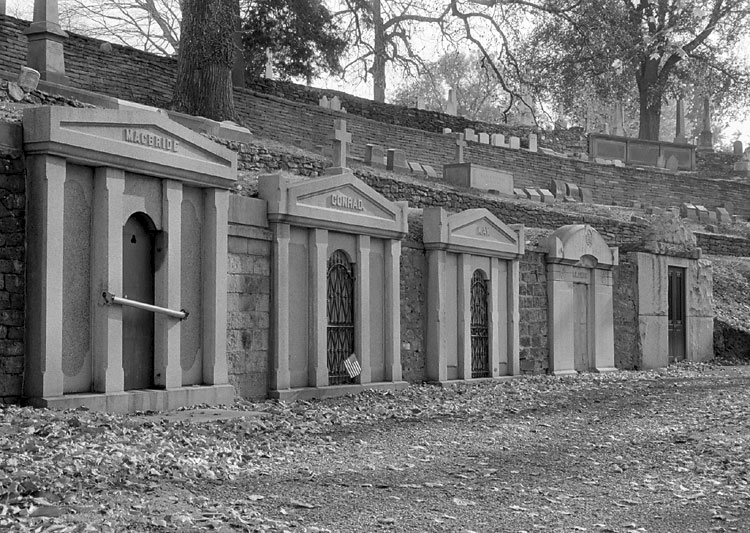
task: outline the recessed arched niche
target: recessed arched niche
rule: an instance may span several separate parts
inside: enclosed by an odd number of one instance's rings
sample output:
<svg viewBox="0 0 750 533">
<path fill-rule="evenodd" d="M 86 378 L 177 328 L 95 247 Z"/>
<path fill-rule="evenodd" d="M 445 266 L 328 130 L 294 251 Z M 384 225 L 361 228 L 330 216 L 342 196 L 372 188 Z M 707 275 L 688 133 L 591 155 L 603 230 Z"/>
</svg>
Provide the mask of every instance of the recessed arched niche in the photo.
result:
<svg viewBox="0 0 750 533">
<path fill-rule="evenodd" d="M 548 286 L 550 370 L 555 375 L 573 374 L 579 372 L 602 372 L 615 370 L 614 361 L 613 292 L 612 268 L 618 264 L 618 249 L 609 247 L 599 233 L 589 225 L 567 225 L 556 230 L 546 240 Z"/>
<path fill-rule="evenodd" d="M 450 215 L 443 208 L 425 208 L 423 240 L 428 260 L 426 346 L 426 371 L 428 380 L 442 383 L 451 381 L 501 377 L 519 374 L 519 261 L 524 252 L 523 225 L 508 226 L 486 209 L 473 209 Z"/>
</svg>

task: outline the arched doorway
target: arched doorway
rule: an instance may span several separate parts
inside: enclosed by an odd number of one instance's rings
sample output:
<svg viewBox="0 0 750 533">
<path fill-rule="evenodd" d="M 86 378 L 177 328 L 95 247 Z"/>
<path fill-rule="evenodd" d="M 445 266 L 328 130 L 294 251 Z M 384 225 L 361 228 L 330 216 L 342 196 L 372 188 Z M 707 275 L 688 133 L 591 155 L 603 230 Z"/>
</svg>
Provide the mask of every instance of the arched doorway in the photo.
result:
<svg viewBox="0 0 750 533">
<path fill-rule="evenodd" d="M 141 212 L 130 216 L 123 229 L 123 298 L 150 304 L 154 304 L 154 242 L 155 226 L 149 217 Z M 124 390 L 153 388 L 154 384 L 154 312 L 127 306 L 122 307 L 123 332 L 123 350 Z"/>
<path fill-rule="evenodd" d="M 353 382 L 346 370 L 344 362 L 348 357 L 354 353 L 355 305 L 354 296 L 354 277 L 353 266 L 346 252 L 338 249 L 329 257 L 327 268 L 327 361 L 329 385 L 343 384 Z"/>
<path fill-rule="evenodd" d="M 490 377 L 489 352 L 489 324 L 488 301 L 488 283 L 485 275 L 480 269 L 473 272 L 471 283 L 471 296 L 470 300 L 471 320 L 470 330 L 471 340 L 471 378 Z"/>
</svg>

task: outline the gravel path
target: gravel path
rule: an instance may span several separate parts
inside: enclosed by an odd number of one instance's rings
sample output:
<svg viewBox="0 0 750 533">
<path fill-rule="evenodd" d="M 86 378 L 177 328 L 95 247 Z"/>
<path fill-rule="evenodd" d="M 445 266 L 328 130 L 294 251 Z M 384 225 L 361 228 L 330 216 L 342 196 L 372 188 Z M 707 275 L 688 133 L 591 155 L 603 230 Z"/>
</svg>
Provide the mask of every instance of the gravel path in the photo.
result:
<svg viewBox="0 0 750 533">
<path fill-rule="evenodd" d="M 543 376 L 447 388 L 413 386 L 398 394 L 375 393 L 321 402 L 238 404 L 232 416 L 181 418 L 158 416 L 120 417 L 77 411 L 58 413 L 8 407 L 0 412 L 0 495 L 0 526 L 12 531 L 410 531 L 623 531 L 750 531 L 750 368 L 685 364 L 665 370 L 558 378 Z"/>
</svg>

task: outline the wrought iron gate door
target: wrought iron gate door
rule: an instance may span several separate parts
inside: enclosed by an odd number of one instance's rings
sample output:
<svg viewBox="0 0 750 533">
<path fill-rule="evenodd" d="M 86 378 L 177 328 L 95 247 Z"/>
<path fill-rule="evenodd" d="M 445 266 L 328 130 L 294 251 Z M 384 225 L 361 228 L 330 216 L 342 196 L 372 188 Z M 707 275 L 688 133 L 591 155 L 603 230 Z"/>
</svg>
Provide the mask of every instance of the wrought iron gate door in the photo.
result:
<svg viewBox="0 0 750 533">
<path fill-rule="evenodd" d="M 336 250 L 328 260 L 327 277 L 327 314 L 328 318 L 327 335 L 327 361 L 329 384 L 333 385 L 354 382 L 349 376 L 343 363 L 354 351 L 354 277 L 352 265 L 346 253 L 342 250 Z"/>
<path fill-rule="evenodd" d="M 685 306 L 685 269 L 677 267 L 668 267 L 668 326 L 669 362 L 684 360 L 686 355 Z"/>
<path fill-rule="evenodd" d="M 488 294 L 487 281 L 481 271 L 476 270 L 472 276 L 471 287 L 471 299 L 470 303 L 471 315 L 471 378 L 490 377 L 489 364 L 489 345 L 488 326 L 489 322 L 488 311 Z"/>
</svg>

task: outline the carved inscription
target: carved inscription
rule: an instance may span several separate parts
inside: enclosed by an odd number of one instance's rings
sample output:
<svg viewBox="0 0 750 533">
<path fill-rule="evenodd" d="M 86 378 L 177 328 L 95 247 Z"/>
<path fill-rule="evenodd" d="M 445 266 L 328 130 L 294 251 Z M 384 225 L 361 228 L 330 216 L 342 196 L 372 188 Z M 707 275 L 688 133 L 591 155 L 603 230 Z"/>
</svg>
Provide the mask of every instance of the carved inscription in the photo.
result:
<svg viewBox="0 0 750 533">
<path fill-rule="evenodd" d="M 487 226 L 476 226 L 476 234 L 485 237 L 489 237 L 491 236 L 491 232 L 489 227 Z"/>
<path fill-rule="evenodd" d="M 572 277 L 578 279 L 589 279 L 590 274 L 588 271 L 582 270 L 574 270 L 572 273 Z"/>
<path fill-rule="evenodd" d="M 178 152 L 179 141 L 169 138 L 144 131 L 140 131 L 135 129 L 125 128 L 123 131 L 124 140 L 130 143 L 137 144 L 167 151 L 174 152 Z"/>
<path fill-rule="evenodd" d="M 347 209 L 362 211 L 364 210 L 364 205 L 362 199 L 353 198 L 339 193 L 332 193 L 330 197 L 331 204 L 332 206 Z"/>
</svg>

